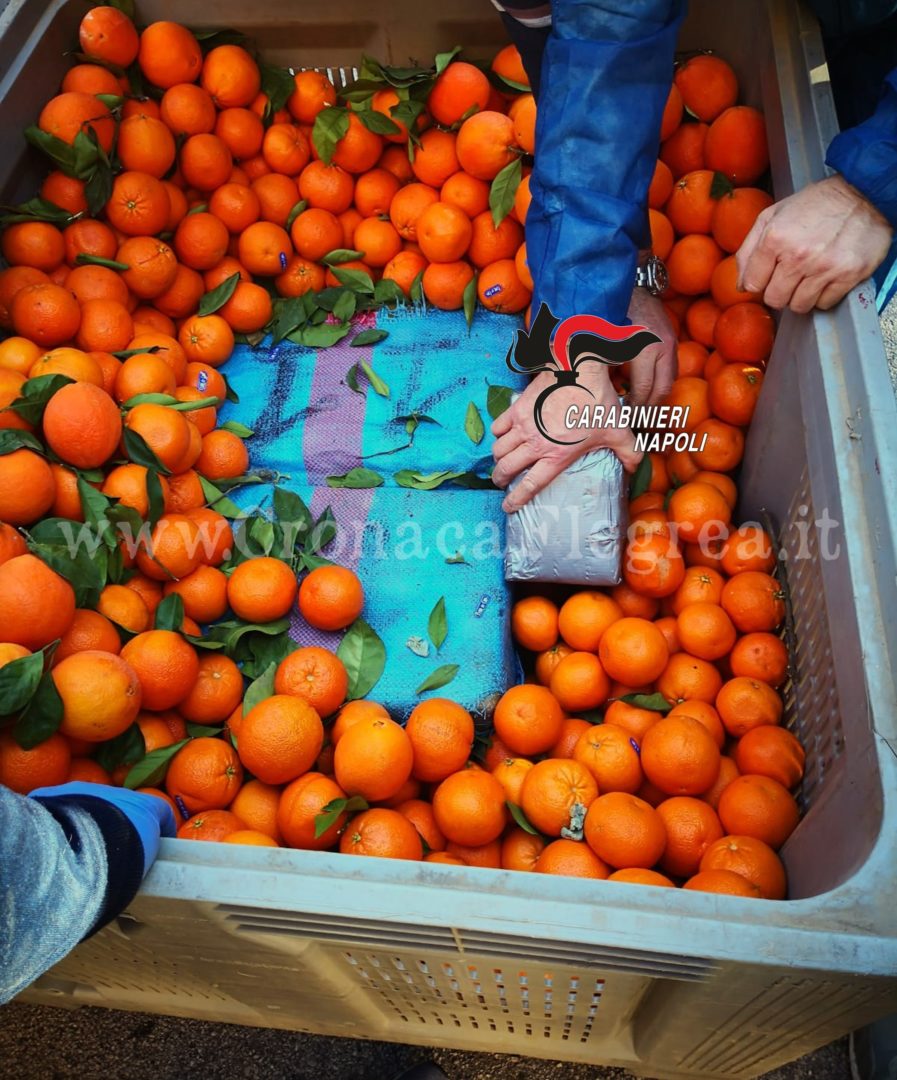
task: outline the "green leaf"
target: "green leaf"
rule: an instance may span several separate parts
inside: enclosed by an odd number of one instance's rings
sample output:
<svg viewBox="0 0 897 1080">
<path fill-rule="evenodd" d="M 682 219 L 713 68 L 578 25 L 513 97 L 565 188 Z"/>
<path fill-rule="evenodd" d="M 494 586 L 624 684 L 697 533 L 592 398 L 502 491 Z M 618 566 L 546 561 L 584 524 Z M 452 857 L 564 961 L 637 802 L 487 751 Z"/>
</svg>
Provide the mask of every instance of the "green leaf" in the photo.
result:
<svg viewBox="0 0 897 1080">
<path fill-rule="evenodd" d="M 107 516 L 108 512 L 113 505 L 112 500 L 86 480 L 83 474 L 76 474 L 77 488 L 86 524 L 112 530 Z"/>
<path fill-rule="evenodd" d="M 365 468 L 353 468 L 344 474 L 329 476 L 325 479 L 328 487 L 335 488 L 354 488 L 361 489 L 378 487 L 383 485 L 384 479 L 382 475 L 372 470 Z"/>
<path fill-rule="evenodd" d="M 357 347 L 371 345 L 383 340 L 389 336 L 387 330 L 376 328 L 369 328 L 362 331 L 355 336 L 349 344 L 353 347 Z M 388 387 L 386 393 L 384 396 L 389 396 Z"/>
<path fill-rule="evenodd" d="M 331 507 L 327 506 L 313 526 L 305 546 L 305 554 L 315 554 L 323 549 L 335 538 L 337 531 L 337 525 Z"/>
<path fill-rule="evenodd" d="M 295 88 L 295 82 L 291 73 L 285 68 L 259 61 L 259 69 L 261 77 L 261 90 L 269 99 L 266 111 L 270 112 L 271 116 L 285 107 Z"/>
<path fill-rule="evenodd" d="M 491 476 L 481 476 L 471 471 L 467 471 L 453 478 L 452 483 L 457 486 L 462 488 L 474 490 L 499 490 L 492 480 Z"/>
<path fill-rule="evenodd" d="M 376 283 L 374 291 L 374 302 L 377 304 L 404 304 L 407 299 L 402 289 L 394 280 L 383 278 Z"/>
<path fill-rule="evenodd" d="M 241 649 L 247 636 L 253 638 L 257 635 L 271 637 L 277 637 L 285 633 L 289 628 L 289 618 L 282 618 L 268 623 L 246 623 L 238 620 L 215 625 L 210 633 L 214 635 L 223 636 L 223 641 L 227 654 L 233 658 Z"/>
<path fill-rule="evenodd" d="M 227 420 L 224 424 L 220 425 L 220 429 L 233 433 L 243 439 L 251 438 L 254 434 L 253 430 L 249 428 L 245 425 L 235 420 Z"/>
<path fill-rule="evenodd" d="M 199 213 L 204 213 L 208 211 L 208 203 L 199 203 L 189 208 L 186 215 L 187 216 Z"/>
<path fill-rule="evenodd" d="M 43 675 L 44 655 L 41 651 L 7 662 L 0 670 L 0 701 L 3 715 L 12 715 L 22 711 L 33 696 Z"/>
<path fill-rule="evenodd" d="M 101 744 L 95 756 L 100 765 L 110 773 L 120 765 L 131 765 L 138 761 L 146 755 L 146 747 L 144 737 L 136 721 L 122 734 Z"/>
<path fill-rule="evenodd" d="M 227 497 L 214 485 L 204 477 L 200 477 L 200 483 L 202 487 L 207 507 L 231 519 L 243 517 L 243 511 L 231 500 Z"/>
<path fill-rule="evenodd" d="M 459 551 L 452 556 L 446 557 L 445 560 L 446 564 L 459 564 L 470 565 L 467 561 L 462 553 Z"/>
<path fill-rule="evenodd" d="M 334 305 L 333 310 L 334 317 L 345 323 L 352 318 L 355 313 L 357 305 L 357 298 L 355 293 L 347 289 L 341 295 Z"/>
<path fill-rule="evenodd" d="M 130 461 L 167 476 L 171 474 L 171 470 L 161 462 L 139 433 L 125 426 L 123 433 L 123 439 L 125 452 Z"/>
<path fill-rule="evenodd" d="M 369 108 L 356 113 L 359 119 L 368 130 L 381 135 L 391 135 L 400 133 L 401 129 L 392 119 L 384 114 Z"/>
<path fill-rule="evenodd" d="M 374 629 L 362 618 L 357 618 L 347 630 L 337 649 L 337 655 L 346 668 L 349 679 L 347 698 L 352 700 L 366 696 L 378 682 L 385 668 L 386 656 L 385 645 Z"/>
<path fill-rule="evenodd" d="M 444 595 L 436 603 L 430 614 L 428 622 L 428 635 L 437 652 L 441 647 L 447 636 L 448 630 L 445 600 Z"/>
<path fill-rule="evenodd" d="M 511 387 L 495 384 L 489 384 L 487 392 L 487 411 L 492 419 L 494 420 L 510 407 L 511 401 L 515 391 Z"/>
<path fill-rule="evenodd" d="M 302 199 L 295 204 L 291 209 L 289 213 L 284 227 L 289 232 L 296 219 L 307 207 L 307 200 Z"/>
<path fill-rule="evenodd" d="M 631 502 L 646 492 L 650 483 L 652 474 L 652 464 L 649 454 L 645 453 L 635 471 L 631 479 L 629 497 Z"/>
<path fill-rule="evenodd" d="M 307 322 L 308 314 L 302 297 L 277 300 L 274 305 L 274 316 L 269 325 L 274 345 L 278 343 L 298 329 Z"/>
<path fill-rule="evenodd" d="M 42 443 L 34 436 L 27 432 L 12 428 L 0 429 L 0 457 L 21 449 L 30 449 L 42 456 L 46 456 L 46 450 Z"/>
<path fill-rule="evenodd" d="M 715 200 L 718 200 L 733 193 L 734 187 L 728 177 L 720 171 L 715 171 L 713 177 L 710 190 L 710 197 Z"/>
<path fill-rule="evenodd" d="M 283 488 L 275 486 L 273 497 L 273 508 L 276 519 L 282 523 L 289 523 L 301 538 L 307 535 L 312 529 L 314 522 L 311 512 L 300 496 Z"/>
<path fill-rule="evenodd" d="M 349 113 L 347 109 L 339 106 L 332 105 L 320 111 L 315 120 L 312 132 L 312 140 L 320 158 L 325 164 L 330 164 L 338 143 L 346 134 L 349 128 Z"/>
<path fill-rule="evenodd" d="M 435 57 L 435 69 L 436 75 L 440 75 L 452 61 L 462 50 L 462 46 L 457 45 L 449 51 L 438 53 Z"/>
<path fill-rule="evenodd" d="M 42 675 L 34 692 L 13 730 L 13 736 L 18 745 L 24 749 L 32 749 L 47 739 L 58 730 L 63 718 L 63 703 L 52 677 L 49 672 Z M 43 662 L 42 654 L 37 654 Z"/>
<path fill-rule="evenodd" d="M 161 346 L 148 346 L 127 350 L 121 350 L 115 351 L 111 354 L 116 358 L 123 361 L 134 355 L 149 354 L 155 354 L 161 350 Z"/>
<path fill-rule="evenodd" d="M 528 833 L 535 836 L 541 835 L 529 822 L 520 806 L 508 800 L 506 805 L 515 824 Z"/>
<path fill-rule="evenodd" d="M 70 212 L 43 198 L 35 197 L 23 203 L 12 206 L 0 206 L 4 212 L 0 217 L 0 225 L 5 226 L 17 223 L 32 221 L 39 221 L 53 223 L 63 228 L 75 220 L 76 216 Z"/>
<path fill-rule="evenodd" d="M 394 477 L 395 481 L 398 486 L 419 490 L 433 490 L 464 474 L 460 472 L 447 470 L 426 474 L 421 473 L 410 470 L 399 470 Z"/>
<path fill-rule="evenodd" d="M 423 279 L 424 270 L 421 270 L 415 277 L 409 289 L 409 297 L 412 302 L 419 304 L 425 301 L 422 283 Z"/>
<path fill-rule="evenodd" d="M 112 194 L 113 178 L 113 173 L 107 164 L 99 162 L 88 176 L 85 183 L 84 193 L 90 215 L 99 216 Z"/>
<path fill-rule="evenodd" d="M 165 496 L 158 473 L 148 468 L 145 475 L 145 483 L 148 501 L 148 522 L 153 528 L 165 512 Z"/>
<path fill-rule="evenodd" d="M 226 376 L 221 375 L 225 383 L 226 391 L 225 400 L 234 404 L 239 404 L 240 401 L 239 396 L 230 384 Z"/>
<path fill-rule="evenodd" d="M 170 763 L 174 756 L 192 740 L 188 738 L 160 748 L 150 752 L 132 766 L 124 781 L 124 786 L 132 791 L 142 787 L 157 787 L 164 781 Z M 210 733 L 205 731 L 204 736 Z"/>
<path fill-rule="evenodd" d="M 522 177 L 522 161 L 519 156 L 515 156 L 514 160 L 500 170 L 493 180 L 491 185 L 489 197 L 489 205 L 492 215 L 493 222 L 496 230 L 513 208 L 516 194 Z"/>
<path fill-rule="evenodd" d="M 258 703 L 274 695 L 274 681 L 277 664 L 271 663 L 262 675 L 253 681 L 245 693 L 243 704 L 243 712 L 244 716 Z"/>
<path fill-rule="evenodd" d="M 334 345 L 349 334 L 351 327 L 347 324 L 322 324 L 315 326 L 307 326 L 287 336 L 290 341 L 307 347 L 318 348 L 324 348 Z"/>
<path fill-rule="evenodd" d="M 450 683 L 456 676 L 461 667 L 456 664 L 447 664 L 439 667 L 419 685 L 415 692 L 418 695 L 431 690 L 439 689 Z"/>
<path fill-rule="evenodd" d="M 87 253 L 81 252 L 75 256 L 75 266 L 92 265 L 99 266 L 120 272 L 128 271 L 130 265 L 117 260 Z"/>
<path fill-rule="evenodd" d="M 475 273 L 465 287 L 463 294 L 463 309 L 468 329 L 471 328 L 477 305 L 477 276 Z"/>
<path fill-rule="evenodd" d="M 20 388 L 20 397 L 11 403 L 7 408 L 13 411 L 28 423 L 36 426 L 40 423 L 45 407 L 54 394 L 64 386 L 74 380 L 62 374 L 53 374 L 36 377 L 28 380 Z M 6 410 L 0 409 L 0 413 Z"/>
<path fill-rule="evenodd" d="M 219 310 L 233 295 L 240 280 L 240 272 L 236 272 L 227 278 L 218 286 L 202 296 L 198 306 L 198 315 L 205 316 L 212 314 Z"/>
<path fill-rule="evenodd" d="M 287 631 L 276 634 L 270 634 L 263 632 L 246 633 L 241 639 L 239 649 L 234 649 L 232 657 L 240 663 L 242 674 L 251 680 L 263 674 L 270 664 L 278 664 L 295 649 L 295 643 L 290 638 Z"/>
<path fill-rule="evenodd" d="M 468 403 L 465 420 L 464 429 L 468 437 L 475 445 L 479 445 L 482 441 L 485 434 L 485 427 L 480 413 L 475 403 L 471 401 Z"/>
<path fill-rule="evenodd" d="M 345 269 L 339 266 L 333 266 L 331 269 L 334 276 L 343 284 L 355 292 L 373 296 L 374 292 L 374 285 L 371 276 L 365 272 L 353 269 Z"/>
<path fill-rule="evenodd" d="M 490 69 L 488 73 L 490 79 L 498 89 L 511 93 L 531 93 L 531 88 L 529 85 L 506 78 L 497 74 Z"/>
<path fill-rule="evenodd" d="M 129 18 L 134 21 L 136 17 L 136 13 L 134 0 L 108 0 L 108 5 L 122 12 Z"/>
<path fill-rule="evenodd" d="M 660 712 L 668 712 L 672 707 L 669 701 L 661 693 L 647 694 L 642 694 L 635 693 L 624 695 L 620 700 L 635 707 Z"/>
<path fill-rule="evenodd" d="M 378 395 L 389 398 L 390 394 L 390 388 L 383 379 L 379 377 L 367 361 L 361 361 L 361 368 L 368 379 L 371 386 Z"/>
<path fill-rule="evenodd" d="M 44 518 L 30 529 L 30 547 L 33 553 L 69 582 L 75 588 L 77 607 L 93 607 L 100 592 L 107 582 L 107 550 L 103 543 L 102 531 L 92 526 L 61 518 Z"/>
<path fill-rule="evenodd" d="M 322 258 L 321 262 L 330 267 L 336 266 L 346 262 L 360 260 L 365 253 L 359 250 L 338 248 L 331 251 Z"/>
<path fill-rule="evenodd" d="M 345 380 L 347 387 L 354 392 L 364 396 L 364 392 L 359 387 L 358 382 L 359 364 L 355 363 L 349 370 L 346 375 Z"/>
<path fill-rule="evenodd" d="M 161 601 L 156 610 L 153 629 L 179 632 L 183 623 L 184 615 L 184 607 L 182 597 L 176 593 L 172 593 Z"/>
<path fill-rule="evenodd" d="M 59 169 L 69 176 L 76 177 L 76 157 L 74 147 L 53 135 L 43 131 L 35 125 L 25 128 L 24 135 L 25 139 L 52 160 Z"/>
<path fill-rule="evenodd" d="M 338 798 L 325 805 L 320 813 L 315 818 L 315 839 L 320 839 L 339 819 L 342 814 L 369 809 L 369 804 L 360 796 L 353 796 L 349 798 Z"/>
</svg>

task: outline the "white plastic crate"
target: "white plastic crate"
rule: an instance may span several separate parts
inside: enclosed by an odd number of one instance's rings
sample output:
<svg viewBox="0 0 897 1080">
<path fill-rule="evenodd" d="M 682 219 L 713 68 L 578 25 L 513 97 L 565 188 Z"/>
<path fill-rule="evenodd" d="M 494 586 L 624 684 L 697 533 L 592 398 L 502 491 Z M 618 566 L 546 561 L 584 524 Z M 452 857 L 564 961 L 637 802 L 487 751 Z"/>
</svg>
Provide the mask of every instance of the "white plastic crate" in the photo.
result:
<svg viewBox="0 0 897 1080">
<path fill-rule="evenodd" d="M 897 1008 L 897 914 L 895 910 L 897 751 L 897 520 L 888 481 L 897 466 L 897 417 L 869 287 L 860 287 L 836 312 L 805 319 L 785 314 L 748 445 L 742 483 L 742 516 L 771 515 L 782 540 L 793 610 L 796 674 L 788 695 L 787 721 L 808 748 L 808 769 L 801 796 L 807 814 L 784 849 L 793 900 L 774 902 L 488 870 L 364 859 L 338 855 L 169 841 L 130 910 L 27 991 L 23 1000 L 74 1007 L 89 1004 L 332 1034 L 619 1065 L 652 1077 L 752 1077 Z M 723 5 L 693 0 L 681 46 L 715 48 L 736 67 L 746 99 L 766 111 L 775 191 L 779 198 L 824 174 L 823 152 L 836 126 L 817 27 L 794 0 Z M 336 0 L 323 21 L 300 2 L 226 0 L 213 8 L 146 0 L 141 17 L 234 26 L 254 36 L 272 61 L 323 68 L 356 63 L 361 51 L 398 63 L 462 42 L 485 56 L 504 41 L 501 24 L 483 0 L 456 1 L 442 15 L 405 0 Z M 0 16 L 0 184 L 6 202 L 31 193 L 37 173 L 19 134 L 58 83 L 83 7 L 72 0 L 13 0 Z M 819 558 L 819 534 L 804 526 L 826 510 L 837 521 L 838 558 Z"/>
</svg>

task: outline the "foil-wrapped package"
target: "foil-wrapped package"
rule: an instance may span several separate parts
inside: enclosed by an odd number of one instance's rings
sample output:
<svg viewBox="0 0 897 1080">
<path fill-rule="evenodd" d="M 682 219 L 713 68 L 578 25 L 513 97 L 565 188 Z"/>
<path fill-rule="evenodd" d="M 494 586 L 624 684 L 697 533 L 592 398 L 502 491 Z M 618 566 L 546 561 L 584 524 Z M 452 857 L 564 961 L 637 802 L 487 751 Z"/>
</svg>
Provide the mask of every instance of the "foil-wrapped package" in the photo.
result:
<svg viewBox="0 0 897 1080">
<path fill-rule="evenodd" d="M 595 586 L 619 584 L 622 553 L 626 542 L 627 518 L 626 484 L 622 465 L 613 451 L 603 448 L 586 453 L 519 510 L 508 516 L 506 529 L 505 576 L 507 580 L 549 582 Z M 521 481 L 519 476 L 510 487 Z"/>
</svg>

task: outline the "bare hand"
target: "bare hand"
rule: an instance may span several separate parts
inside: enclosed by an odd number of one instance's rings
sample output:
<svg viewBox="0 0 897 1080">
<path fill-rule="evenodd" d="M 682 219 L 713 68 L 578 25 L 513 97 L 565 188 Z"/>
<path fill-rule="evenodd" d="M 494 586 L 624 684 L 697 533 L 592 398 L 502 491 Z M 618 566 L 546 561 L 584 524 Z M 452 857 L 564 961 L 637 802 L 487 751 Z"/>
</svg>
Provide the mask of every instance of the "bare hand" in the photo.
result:
<svg viewBox="0 0 897 1080">
<path fill-rule="evenodd" d="M 661 343 L 647 347 L 630 363 L 631 383 L 629 396 L 633 404 L 661 403 L 669 392 L 676 377 L 677 367 L 676 335 L 660 298 L 653 295 L 645 288 L 637 287 L 633 291 L 628 311 L 628 315 L 633 324 L 642 325 L 661 338 Z"/>
<path fill-rule="evenodd" d="M 762 294 L 765 303 L 776 309 L 788 307 L 796 313 L 807 313 L 815 307 L 826 310 L 834 306 L 855 286 L 870 276 L 886 256 L 891 242 L 892 230 L 888 222 L 866 198 L 838 175 L 810 185 L 761 212 L 736 255 L 739 274 L 738 288 Z"/>
<path fill-rule="evenodd" d="M 611 407 L 619 405 L 619 398 L 611 383 L 607 368 L 589 364 L 590 371 L 581 370 L 580 387 L 552 394 L 546 401 L 542 414 L 544 428 L 559 438 L 572 440 L 584 434 L 584 441 L 571 445 L 560 445 L 545 438 L 537 429 L 534 416 L 534 403 L 541 392 L 556 381 L 554 374 L 549 372 L 538 375 L 520 396 L 492 425 L 491 429 L 496 438 L 493 448 L 496 464 L 492 478 L 497 487 L 505 487 L 524 470 L 529 470 L 518 485 L 504 498 L 503 509 L 510 513 L 519 509 L 586 452 L 602 447 L 612 448 L 629 472 L 635 471 L 642 455 L 634 451 L 634 438 L 630 428 L 604 427 L 566 430 L 565 417 L 570 404 Z M 583 394 L 582 386 L 591 391 L 593 398 Z"/>
</svg>

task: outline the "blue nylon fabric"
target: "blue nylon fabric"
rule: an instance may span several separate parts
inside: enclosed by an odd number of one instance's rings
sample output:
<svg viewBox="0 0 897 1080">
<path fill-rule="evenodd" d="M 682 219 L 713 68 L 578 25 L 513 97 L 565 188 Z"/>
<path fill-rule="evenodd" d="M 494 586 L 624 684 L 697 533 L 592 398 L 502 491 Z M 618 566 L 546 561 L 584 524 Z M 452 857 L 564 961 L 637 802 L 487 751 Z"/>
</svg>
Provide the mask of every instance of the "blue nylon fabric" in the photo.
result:
<svg viewBox="0 0 897 1080">
<path fill-rule="evenodd" d="M 532 202 L 527 215 L 527 258 L 535 282 L 534 311 L 544 301 L 560 319 L 579 314 L 596 314 L 619 324 L 626 324 L 639 244 L 643 235 L 647 194 L 658 152 L 660 122 L 672 78 L 675 43 L 684 8 L 684 0 L 604 0 L 555 0 L 552 6 L 553 26 L 543 58 L 536 138 L 539 149 L 531 179 Z"/>
</svg>

